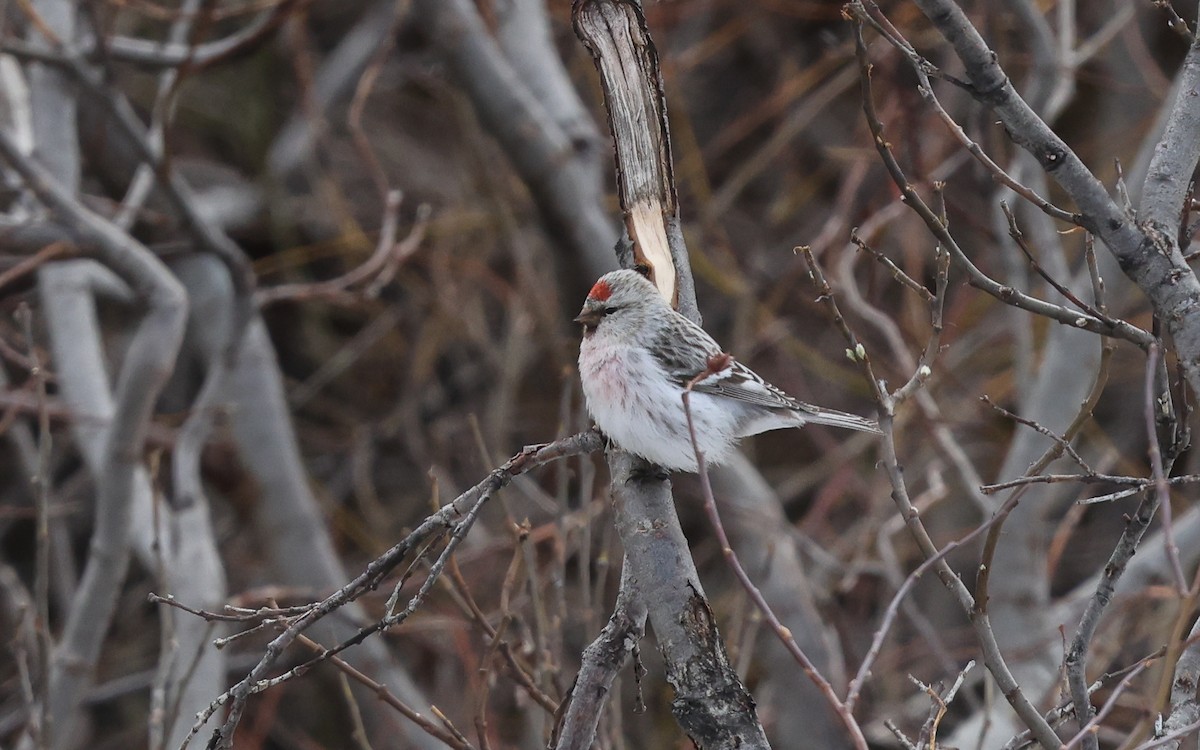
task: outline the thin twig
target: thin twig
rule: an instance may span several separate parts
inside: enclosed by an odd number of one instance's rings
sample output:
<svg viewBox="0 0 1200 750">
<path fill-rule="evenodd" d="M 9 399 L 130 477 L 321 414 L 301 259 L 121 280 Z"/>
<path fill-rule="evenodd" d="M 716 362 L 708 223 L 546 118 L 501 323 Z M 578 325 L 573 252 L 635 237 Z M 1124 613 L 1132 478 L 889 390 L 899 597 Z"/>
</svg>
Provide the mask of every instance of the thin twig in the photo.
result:
<svg viewBox="0 0 1200 750">
<path fill-rule="evenodd" d="M 1154 339 L 1149 333 L 1123 320 L 1104 321 L 1096 317 L 1031 297 L 1012 287 L 1002 284 L 987 276 L 969 259 L 948 230 L 945 223 L 933 212 L 908 180 L 884 135 L 882 122 L 875 108 L 871 79 L 872 68 L 862 34 L 863 25 L 869 17 L 859 3 L 851 3 L 857 55 L 859 60 L 863 110 L 877 151 L 893 181 L 902 193 L 905 204 L 917 213 L 932 234 L 954 257 L 967 274 L 969 283 L 1004 303 L 1051 319 L 1063 324 L 1100 334 L 1125 339 L 1145 349 Z"/>
<path fill-rule="evenodd" d="M 1189 588 L 1182 569 L 1178 546 L 1175 541 L 1169 486 L 1165 475 L 1158 433 L 1158 416 L 1160 412 L 1160 402 L 1155 393 L 1155 372 L 1159 363 L 1159 349 L 1157 345 L 1152 345 L 1147 352 L 1147 372 L 1145 380 L 1145 404 L 1144 408 L 1145 426 L 1148 438 L 1148 451 L 1154 485 L 1163 526 L 1164 538 L 1164 548 L 1173 574 L 1177 592 L 1180 597 L 1186 597 Z"/>
<path fill-rule="evenodd" d="M 1085 471 L 1087 476 L 1095 475 L 1094 471 L 1082 457 L 1077 453 L 1068 440 L 1042 425 L 1034 420 L 1023 417 L 1008 410 L 993 402 L 988 395 L 983 395 L 979 399 L 998 413 L 1005 417 L 1031 428 L 1037 432 L 1046 436 L 1057 443 L 1060 449 L 1065 452 Z"/>
<path fill-rule="evenodd" d="M 907 576 L 905 580 L 893 596 L 875 633 L 868 651 L 848 688 L 845 704 L 848 711 L 853 711 L 860 696 L 861 690 L 882 647 L 885 638 L 895 618 L 900 605 L 911 589 L 928 569 L 953 551 L 972 541 L 995 521 L 997 516 L 993 517 L 961 538 L 947 543 L 933 556 L 927 558 Z"/>
<path fill-rule="evenodd" d="M 306 0 L 280 0 L 246 26 L 224 38 L 196 46 L 185 44 L 161 45 L 157 42 L 129 37 L 112 36 L 99 40 L 95 46 L 83 49 L 79 54 L 88 58 L 99 56 L 101 50 L 108 59 L 153 68 L 170 68 L 187 64 L 197 71 L 228 61 L 250 52 L 267 39 L 288 17 L 291 11 Z M 6 38 L 0 45 L 0 51 L 25 59 L 69 68 L 71 63 L 61 54 L 40 47 Z M 34 16 L 35 25 L 56 47 L 62 43 L 38 17 Z M 30 7 L 25 3 L 17 3 L 20 8 Z"/>
<path fill-rule="evenodd" d="M 1106 673 L 1095 680 L 1088 688 L 1088 695 L 1093 694 L 1111 681 L 1125 676 L 1135 669 L 1152 664 L 1163 657 L 1168 649 L 1164 646 L 1134 663 L 1118 670 Z M 1057 726 L 1063 722 L 1069 716 L 1073 715 L 1074 703 L 1069 699 L 1060 703 L 1044 715 L 1046 721 Z M 1008 741 L 1000 750 L 1022 750 L 1035 744 L 1030 730 L 1025 730 Z"/>
<path fill-rule="evenodd" d="M 359 78 L 347 114 L 347 125 L 355 148 L 368 170 L 384 204 L 388 204 L 392 191 L 387 180 L 387 176 L 362 127 L 362 114 L 375 84 L 397 41 L 399 27 L 406 17 L 410 4 L 410 0 L 399 0 L 394 3 L 392 19 L 371 59 Z"/>
<path fill-rule="evenodd" d="M 1064 297 L 1082 311 L 1106 322 L 1114 322 L 1108 316 L 1082 300 L 1069 289 L 1051 276 L 1036 258 L 1023 233 L 1018 226 L 1016 218 L 1006 201 L 1001 201 L 1000 205 L 1008 223 L 1010 236 L 1024 255 L 1035 272 Z"/>
<path fill-rule="evenodd" d="M 1000 483 L 985 485 L 980 488 L 984 493 L 989 494 L 1019 486 L 1031 484 L 1051 484 L 1065 482 L 1077 482 L 1083 484 L 1112 484 L 1131 487 L 1130 494 L 1142 490 L 1155 484 L 1155 479 L 1122 475 L 1097 474 L 1092 475 L 1078 474 L 1047 474 L 1021 477 Z M 1200 475 L 1191 474 L 1166 477 L 1164 481 L 1170 486 L 1185 485 L 1200 482 Z"/>
<path fill-rule="evenodd" d="M 1072 224 L 1080 224 L 1081 217 L 1055 205 L 1015 179 L 987 155 L 979 145 L 968 136 L 966 132 L 943 107 L 933 90 L 930 74 L 937 71 L 929 61 L 919 55 L 890 24 L 879 10 L 874 2 L 869 2 L 870 12 L 860 3 L 853 3 L 849 6 L 857 16 L 871 25 L 903 55 L 918 78 L 917 90 L 922 99 L 933 108 L 934 112 L 960 144 L 992 175 L 993 180 L 1009 188 L 1052 218 Z M 952 81 L 961 87 L 970 85 L 960 82 Z M 945 76 L 939 76 L 947 80 L 952 80 Z"/>
<path fill-rule="evenodd" d="M 927 302 L 933 302 L 935 298 L 933 293 L 906 273 L 893 261 L 885 255 L 872 247 L 859 236 L 857 227 L 851 230 L 850 239 L 855 246 L 871 255 L 881 264 L 890 271 L 894 279 L 920 296 Z"/>
<path fill-rule="evenodd" d="M 1119 682 L 1104 705 L 1072 739 L 1062 745 L 1062 750 L 1069 750 L 1077 745 L 1086 741 L 1088 737 L 1095 738 L 1095 733 L 1098 729 L 1101 721 L 1116 707 L 1118 697 L 1128 688 L 1130 682 L 1145 669 L 1145 663 L 1140 663 Z"/>
<path fill-rule="evenodd" d="M 228 719 L 215 733 L 207 746 L 224 750 L 232 747 L 233 734 L 249 696 L 302 673 L 316 663 L 406 619 L 415 609 L 436 580 L 441 569 L 488 499 L 522 473 L 557 459 L 597 451 L 603 446 L 603 437 L 594 430 L 575 435 L 544 445 L 527 447 L 493 472 L 484 480 L 423 521 L 406 537 L 368 565 L 360 575 L 300 616 L 292 620 L 286 629 L 269 644 L 262 658 L 249 674 L 210 704 L 199 716 L 181 750 L 212 715 L 225 706 L 229 706 Z M 303 631 L 322 618 L 373 589 L 419 545 L 434 533 L 452 527 L 454 531 L 447 549 L 431 568 L 427 579 L 405 608 L 360 631 L 339 645 L 325 651 L 323 656 L 292 669 L 275 679 L 266 677 L 285 650 Z"/>
<path fill-rule="evenodd" d="M 347 677 L 366 687 L 382 702 L 393 708 L 431 736 L 458 750 L 472 750 L 472 746 L 462 736 L 440 728 L 397 697 L 384 685 L 374 680 L 340 657 L 332 656 L 327 659 Z M 297 636 L 297 642 L 307 647 L 317 654 L 324 654 L 327 649 L 304 634 Z"/>
<path fill-rule="evenodd" d="M 34 627 L 40 652 L 38 660 L 40 699 L 37 703 L 39 744 L 53 735 L 49 705 L 49 694 L 52 656 L 54 652 L 54 643 L 50 621 L 50 538 L 49 531 L 52 439 L 47 401 L 47 378 L 38 353 L 33 334 L 33 315 L 28 305 L 23 302 L 19 305 L 16 315 L 22 326 L 31 365 L 30 374 L 36 385 L 38 435 L 36 473 L 29 480 L 33 488 L 36 513 L 36 541 L 34 601 L 36 616 Z"/>
<path fill-rule="evenodd" d="M 369 258 L 357 267 L 333 279 L 311 283 L 287 284 L 259 289 L 255 296 L 259 307 L 265 307 L 283 300 L 303 300 L 320 299 L 337 301 L 347 297 L 354 299 L 350 292 L 352 287 L 364 286 L 364 294 L 369 297 L 377 295 L 381 287 L 393 277 L 397 269 L 418 250 L 426 234 L 430 212 L 430 206 L 423 204 L 418 208 L 416 221 L 405 238 L 397 243 L 396 237 L 402 194 L 397 190 L 388 195 L 376 248 Z M 384 278 L 383 284 L 377 283 Z"/>
<path fill-rule="evenodd" d="M 1101 617 L 1112 597 L 1118 582 L 1156 513 L 1159 498 L 1156 493 L 1148 493 L 1140 502 L 1134 514 L 1126 517 L 1126 527 L 1103 569 L 1094 594 L 1087 604 L 1064 660 L 1065 670 L 1071 697 L 1076 707 L 1075 714 L 1081 729 L 1091 721 L 1096 712 L 1088 698 L 1086 678 L 1086 667 L 1088 651 Z M 1146 409 L 1154 413 L 1157 402 L 1153 386 L 1157 369 L 1157 347 L 1152 347 L 1146 369 Z M 1081 732 L 1084 750 L 1098 750 L 1098 742 L 1094 734 Z"/>
<path fill-rule="evenodd" d="M 77 252 L 75 248 L 64 242 L 55 242 L 45 246 L 29 257 L 23 259 L 0 274 L 0 289 L 23 277 L 35 271 L 44 264 L 52 260 L 70 257 L 74 256 Z"/>
<path fill-rule="evenodd" d="M 853 745 L 858 750 L 867 750 L 868 745 L 860 727 L 845 703 L 841 701 L 826 678 L 822 675 L 796 642 L 789 629 L 783 625 L 740 563 L 736 554 L 732 548 L 720 518 L 708 475 L 703 453 L 700 449 L 690 406 L 690 394 L 695 384 L 726 367 L 732 358 L 726 354 L 719 354 L 710 358 L 706 369 L 689 381 L 681 397 L 688 425 L 690 438 L 697 462 L 702 491 L 705 502 L 705 510 L 719 542 L 723 556 L 733 572 L 756 606 L 766 619 L 781 642 L 820 691 L 843 723 Z"/>
<path fill-rule="evenodd" d="M 508 667 L 510 677 L 540 706 L 553 715 L 561 705 L 539 688 L 534 681 L 527 666 L 520 661 L 509 643 L 500 636 L 499 628 L 492 626 L 483 612 L 475 601 L 458 567 L 456 559 L 452 558 L 448 566 L 447 585 L 454 591 L 466 610 L 467 615 L 472 619 L 490 641 L 498 642 L 498 650 Z"/>
<path fill-rule="evenodd" d="M 1190 724 L 1147 743 L 1138 746 L 1135 750 L 1151 750 L 1173 744 L 1177 745 L 1178 740 L 1200 729 L 1200 719 Z"/>
<path fill-rule="evenodd" d="M 1178 13 L 1174 8 L 1170 0 L 1153 0 L 1152 4 L 1156 7 L 1162 9 L 1167 15 L 1169 28 L 1190 45 L 1195 43 L 1195 36 L 1186 22 Z"/>
<path fill-rule="evenodd" d="M 847 325 L 820 266 L 808 251 L 810 275 L 828 307 L 835 324 L 844 335 L 860 366 L 874 389 L 876 400 L 880 407 L 879 425 L 883 434 L 881 464 L 885 470 L 892 488 L 892 497 L 902 518 L 925 558 L 935 556 L 938 551 L 910 498 L 897 453 L 894 430 L 896 396 L 887 392 L 885 384 L 874 376 L 869 354 Z M 978 607 L 974 598 L 961 579 L 942 558 L 934 564 L 937 576 L 969 617 L 984 657 L 984 661 L 1004 696 L 1025 724 L 1034 730 L 1039 742 L 1048 749 L 1056 748 L 1059 742 L 1057 735 L 1033 705 L 1018 684 L 1001 651 L 985 608 Z M 855 27 L 856 40 L 863 72 L 864 102 L 870 102 L 869 69 L 860 24 Z M 1011 499 L 1001 510 L 1012 507 Z M 863 104 L 873 112 L 873 105 Z"/>
</svg>

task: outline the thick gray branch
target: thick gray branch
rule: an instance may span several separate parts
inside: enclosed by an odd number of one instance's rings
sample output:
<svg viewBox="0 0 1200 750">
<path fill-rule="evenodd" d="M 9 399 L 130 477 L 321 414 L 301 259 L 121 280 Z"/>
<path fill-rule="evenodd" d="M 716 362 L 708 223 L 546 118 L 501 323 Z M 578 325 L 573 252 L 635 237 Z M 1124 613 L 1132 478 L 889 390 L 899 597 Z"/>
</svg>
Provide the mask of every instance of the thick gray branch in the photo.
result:
<svg viewBox="0 0 1200 750">
<path fill-rule="evenodd" d="M 86 209 L 40 165 L 24 159 L 6 134 L 0 133 L 0 155 L 19 173 L 27 185 L 69 225 L 96 244 L 98 258 L 130 287 L 143 313 L 124 358 L 115 393 L 115 410 L 106 437 L 97 480 L 96 524 L 87 566 L 54 659 L 48 697 L 55 728 L 54 747 L 68 747 L 82 697 L 94 671 L 128 562 L 134 492 L 148 425 L 156 400 L 173 366 L 182 338 L 187 302 L 183 288 L 150 251 L 92 212 Z"/>
<path fill-rule="evenodd" d="M 1163 726 L 1163 734 L 1169 734 L 1178 732 L 1200 720 L 1200 707 L 1197 703 L 1197 688 L 1200 683 L 1200 619 L 1193 626 L 1185 641 L 1186 645 L 1177 662 L 1173 677 L 1169 716 Z M 1180 747 L 1182 738 L 1174 740 L 1163 746 L 1164 750 L 1176 750 Z"/>
<path fill-rule="evenodd" d="M 669 481 L 655 474 L 656 468 L 624 452 L 610 452 L 609 462 L 617 524 L 626 552 L 625 562 L 639 597 L 649 604 L 649 618 L 664 659 L 668 679 L 675 691 L 673 709 L 677 720 L 700 750 L 715 748 L 769 748 L 754 708 L 754 702 L 730 666 L 713 615 L 706 600 L 674 508 Z"/>
<path fill-rule="evenodd" d="M 1180 72 L 1173 105 L 1168 116 L 1166 127 L 1151 159 L 1142 193 L 1141 216 L 1146 228 L 1171 239 L 1172 245 L 1180 227 L 1181 212 L 1200 154 L 1200 45 L 1199 38 L 1189 49 Z"/>
<path fill-rule="evenodd" d="M 230 408 L 230 424 L 242 461 L 260 489 L 253 518 L 277 581 L 284 586 L 310 587 L 320 591 L 334 590 L 348 580 L 309 480 L 288 408 L 283 380 L 274 348 L 261 318 L 256 314 L 242 340 L 242 347 L 222 393 Z M 405 704 L 420 707 L 430 704 L 409 674 L 394 658 L 380 639 L 370 639 L 345 654 L 345 659 L 383 684 Z M 193 287 L 198 307 L 227 308 L 233 295 L 233 288 L 211 255 L 196 258 L 213 283 Z M 341 642 L 352 635 L 366 615 L 356 602 L 343 609 L 347 616 L 322 620 L 307 633 L 325 646 Z M 424 733 L 405 725 L 399 732 L 406 747 L 433 750 L 443 745 Z M 367 689 L 355 691 L 363 708 L 375 705 Z M 367 711 L 364 717 L 370 727 L 385 723 L 376 711 Z M 397 730 L 387 729 L 394 740 Z"/>
<path fill-rule="evenodd" d="M 596 638 L 583 652 L 580 669 L 569 695 L 569 704 L 558 733 L 555 750 L 586 750 L 592 746 L 599 720 L 616 676 L 626 664 L 644 633 L 647 613 L 644 603 L 632 593 L 638 588 L 632 575 L 633 567 L 625 563 L 622 568 L 622 578 L 617 601 L 609 621 Z"/>
<path fill-rule="evenodd" d="M 631 455 L 616 450 L 608 455 L 613 496 L 629 577 L 622 580 L 645 605 L 666 665 L 668 680 L 676 691 L 673 706 L 676 719 L 699 748 L 762 748 L 769 747 L 751 697 L 730 665 L 711 611 L 702 590 L 672 502 L 670 486 L 661 470 Z M 679 227 L 663 89 L 657 56 L 638 3 L 627 0 L 584 0 L 575 4 L 572 14 L 576 33 L 592 53 L 598 69 L 614 141 L 620 199 L 631 248 L 618 247 L 622 265 L 645 264 L 661 294 L 686 316 L 700 322 L 688 258 Z"/>
<path fill-rule="evenodd" d="M 415 0 L 414 14 L 446 56 L 457 78 L 462 81 L 486 130 L 498 141 L 530 189 L 551 226 L 561 231 L 573 255 L 585 259 L 593 278 L 613 267 L 608 252 L 617 238 L 615 228 L 604 212 L 601 177 L 586 143 L 575 141 L 547 115 L 545 108 L 525 86 L 488 33 L 473 3 L 464 0 Z"/>
<path fill-rule="evenodd" d="M 690 267 L 679 227 L 679 209 L 676 197 L 664 90 L 656 51 L 638 3 L 586 0 L 576 4 L 573 14 L 576 33 L 595 58 L 614 142 L 618 188 L 628 236 L 633 242 L 634 262 L 646 265 L 661 293 L 683 314 L 699 322 Z"/>
<path fill-rule="evenodd" d="M 1017 93 L 994 54 L 962 10 L 951 0 L 914 0 L 919 7 L 951 45 L 966 68 L 973 96 L 996 112 L 1013 141 L 1031 153 L 1042 168 L 1056 180 L 1078 205 L 1082 225 L 1101 240 L 1117 258 L 1123 271 L 1142 289 L 1172 334 L 1187 379 L 1194 390 L 1200 390 L 1200 283 L 1182 258 L 1175 237 L 1178 227 L 1165 231 L 1149 224 L 1143 229 L 1115 203 L 1097 177 Z M 1181 199 L 1173 205 L 1154 209 L 1156 217 L 1178 216 Z M 1186 103 L 1176 107 L 1191 110 L 1198 106 L 1186 92 L 1179 97 Z M 1189 179 L 1196 160 L 1176 166 Z M 1177 186 L 1163 191 L 1173 200 L 1179 196 Z M 1183 158 L 1194 144 L 1179 153 Z M 1188 60 L 1195 58 L 1194 46 Z"/>
</svg>

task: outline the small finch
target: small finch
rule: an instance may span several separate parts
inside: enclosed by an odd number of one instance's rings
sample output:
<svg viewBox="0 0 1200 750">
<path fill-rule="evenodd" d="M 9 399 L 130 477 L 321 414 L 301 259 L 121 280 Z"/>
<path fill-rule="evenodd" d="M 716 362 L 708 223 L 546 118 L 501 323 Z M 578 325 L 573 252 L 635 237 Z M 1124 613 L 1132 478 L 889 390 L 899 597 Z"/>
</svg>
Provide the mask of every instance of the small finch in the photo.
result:
<svg viewBox="0 0 1200 750">
<path fill-rule="evenodd" d="M 588 410 L 600 429 L 621 448 L 669 470 L 698 471 L 681 396 L 690 381 L 707 372 L 693 386 L 689 400 L 699 448 L 710 465 L 725 459 L 740 438 L 768 431 L 814 423 L 879 433 L 875 420 L 814 406 L 792 398 L 725 353 L 718 344 L 700 327 L 670 307 L 652 283 L 634 270 L 617 270 L 604 275 L 593 285 L 575 322 L 585 326 L 579 356 L 580 376 Z"/>
</svg>

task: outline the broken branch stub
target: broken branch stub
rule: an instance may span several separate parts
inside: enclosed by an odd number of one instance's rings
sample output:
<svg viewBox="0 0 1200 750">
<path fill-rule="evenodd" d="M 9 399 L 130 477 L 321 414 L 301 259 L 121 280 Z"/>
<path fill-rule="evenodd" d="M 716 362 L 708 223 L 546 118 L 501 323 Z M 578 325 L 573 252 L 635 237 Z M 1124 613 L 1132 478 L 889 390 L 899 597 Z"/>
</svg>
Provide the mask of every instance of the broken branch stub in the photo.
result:
<svg viewBox="0 0 1200 750">
<path fill-rule="evenodd" d="M 675 191 L 665 99 L 657 52 L 647 30 L 645 18 L 639 6 L 628 0 L 576 0 L 573 10 L 575 32 L 593 56 L 597 68 L 614 143 L 619 198 L 627 231 L 633 243 L 635 262 L 649 267 L 650 277 L 664 297 L 676 308 L 680 304 L 677 274 L 687 272 L 673 261 L 667 223 L 678 219 L 678 205 Z"/>
</svg>

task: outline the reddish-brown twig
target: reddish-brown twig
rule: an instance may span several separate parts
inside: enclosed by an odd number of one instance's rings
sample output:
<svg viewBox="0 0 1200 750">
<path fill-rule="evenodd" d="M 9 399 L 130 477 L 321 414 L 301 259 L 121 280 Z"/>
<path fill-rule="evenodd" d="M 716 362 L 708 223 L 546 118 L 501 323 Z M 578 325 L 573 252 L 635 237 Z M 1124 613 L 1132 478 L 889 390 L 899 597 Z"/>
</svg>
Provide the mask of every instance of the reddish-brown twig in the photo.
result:
<svg viewBox="0 0 1200 750">
<path fill-rule="evenodd" d="M 732 548 L 718 512 L 703 453 L 699 447 L 690 404 L 690 396 L 695 385 L 702 380 L 713 375 L 729 366 L 733 358 L 730 354 L 722 353 L 710 357 L 706 368 L 689 381 L 682 395 L 683 404 L 691 441 L 696 458 L 706 513 L 717 537 L 723 556 L 738 580 L 770 625 L 775 634 L 827 700 L 844 725 L 856 750 L 865 750 L 868 746 L 860 727 L 845 703 L 841 701 L 826 678 L 822 675 L 796 642 L 789 629 L 779 620 L 761 592 L 749 577 Z"/>
</svg>

